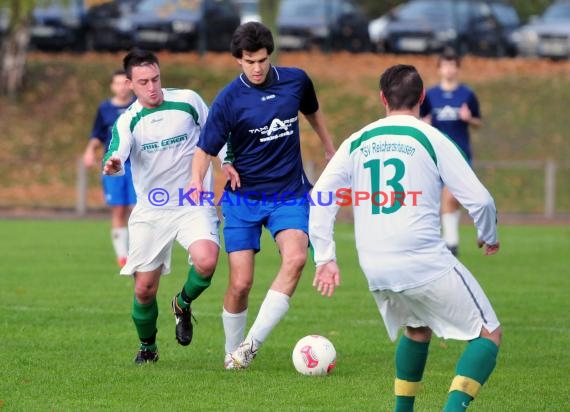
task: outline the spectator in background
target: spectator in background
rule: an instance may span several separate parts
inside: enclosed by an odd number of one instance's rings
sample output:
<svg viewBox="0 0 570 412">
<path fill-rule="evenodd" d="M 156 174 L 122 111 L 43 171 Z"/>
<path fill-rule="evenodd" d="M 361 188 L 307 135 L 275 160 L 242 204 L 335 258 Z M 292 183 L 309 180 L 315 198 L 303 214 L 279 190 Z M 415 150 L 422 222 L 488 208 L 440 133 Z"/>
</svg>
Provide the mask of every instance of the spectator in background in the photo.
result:
<svg viewBox="0 0 570 412">
<path fill-rule="evenodd" d="M 107 150 L 112 136 L 112 128 L 117 118 L 133 103 L 134 98 L 128 85 L 126 74 L 123 70 L 116 70 L 112 75 L 110 87 L 112 96 L 100 103 L 97 112 L 89 141 L 83 156 L 83 161 L 86 167 L 92 167 L 96 164 L 100 164 L 97 153 L 100 149 Z M 133 185 L 130 164 L 127 160 L 125 167 L 125 174 L 117 177 L 102 175 L 102 184 L 106 203 L 111 209 L 111 238 L 119 266 L 123 267 L 126 262 L 128 250 L 128 236 L 127 223 L 131 208 L 136 202 L 136 197 Z"/>
<path fill-rule="evenodd" d="M 443 51 L 438 60 L 438 69 L 440 77 L 440 84 L 427 90 L 426 97 L 420 109 L 420 115 L 422 119 L 436 128 L 453 140 L 462 151 L 467 160 L 471 164 L 472 156 L 469 131 L 470 126 L 477 128 L 481 126 L 481 117 L 478 99 L 473 91 L 467 86 L 459 82 L 460 59 L 453 49 L 448 48 Z M 458 255 L 459 237 L 459 224 L 461 216 L 460 204 L 451 194 L 445 186 L 442 192 L 441 207 L 442 236 L 447 246 L 454 255 Z"/>
</svg>

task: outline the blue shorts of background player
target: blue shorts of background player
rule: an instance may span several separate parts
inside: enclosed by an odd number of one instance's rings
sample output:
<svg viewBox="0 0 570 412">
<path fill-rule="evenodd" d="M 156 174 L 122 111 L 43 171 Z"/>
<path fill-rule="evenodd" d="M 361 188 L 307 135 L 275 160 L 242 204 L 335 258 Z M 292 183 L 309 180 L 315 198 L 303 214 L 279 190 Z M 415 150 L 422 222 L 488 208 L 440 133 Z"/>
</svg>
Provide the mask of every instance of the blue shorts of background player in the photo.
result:
<svg viewBox="0 0 570 412">
<path fill-rule="evenodd" d="M 274 239 L 280 231 L 288 229 L 298 229 L 308 234 L 309 202 L 300 201 L 276 201 L 257 199 L 246 199 L 242 196 L 227 192 L 225 195 L 228 202 L 222 202 L 222 212 L 224 219 L 224 226 L 223 230 L 226 252 L 229 253 L 244 250 L 253 250 L 257 253 L 260 249 L 260 239 L 263 225 L 269 230 Z"/>
<path fill-rule="evenodd" d="M 103 175 L 102 180 L 103 190 L 106 204 L 109 206 L 128 206 L 136 204 L 136 195 L 133 184 L 130 162 L 125 162 L 125 174 L 121 176 L 115 176 Z"/>
</svg>

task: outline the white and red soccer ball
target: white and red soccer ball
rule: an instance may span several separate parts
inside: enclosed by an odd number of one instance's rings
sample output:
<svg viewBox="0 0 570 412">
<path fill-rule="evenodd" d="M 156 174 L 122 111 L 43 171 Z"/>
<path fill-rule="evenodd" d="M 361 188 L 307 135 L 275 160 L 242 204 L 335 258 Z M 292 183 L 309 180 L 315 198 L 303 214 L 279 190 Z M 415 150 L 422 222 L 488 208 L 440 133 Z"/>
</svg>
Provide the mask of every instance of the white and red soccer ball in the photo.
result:
<svg viewBox="0 0 570 412">
<path fill-rule="evenodd" d="M 295 369 L 300 373 L 304 375 L 310 375 L 317 376 L 328 375 L 334 368 L 336 364 L 336 351 L 331 341 L 324 337 L 319 335 L 309 335 L 300 339 L 294 347 L 292 355 L 292 359 Z"/>
</svg>

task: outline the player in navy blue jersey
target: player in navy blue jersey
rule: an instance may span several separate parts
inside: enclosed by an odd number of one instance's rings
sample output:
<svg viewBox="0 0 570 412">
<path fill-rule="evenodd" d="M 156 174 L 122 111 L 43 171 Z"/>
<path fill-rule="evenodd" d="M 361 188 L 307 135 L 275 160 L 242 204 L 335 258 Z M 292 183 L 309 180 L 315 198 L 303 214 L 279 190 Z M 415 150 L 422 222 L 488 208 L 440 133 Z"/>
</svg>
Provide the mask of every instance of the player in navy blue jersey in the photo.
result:
<svg viewBox="0 0 570 412">
<path fill-rule="evenodd" d="M 270 332 L 288 311 L 290 298 L 295 290 L 307 257 L 309 203 L 295 200 L 303 198 L 312 187 L 303 170 L 299 129 L 299 112 L 303 114 L 322 141 L 327 159 L 331 158 L 335 150 L 321 113 L 313 84 L 302 69 L 272 66 L 270 56 L 274 49 L 273 37 L 269 29 L 259 22 L 249 22 L 237 28 L 231 41 L 231 51 L 243 72 L 219 93 L 212 105 L 208 119 L 201 134 L 193 161 L 193 174 L 190 189 L 196 189 L 194 196 L 202 191 L 202 182 L 211 156 L 217 156 L 227 143 L 229 155 L 222 166 L 228 180 L 222 200 L 225 246 L 229 256 L 230 282 L 225 296 L 222 317 L 225 334 L 225 369 L 246 368 Z M 260 308 L 255 321 L 244 340 L 247 319 L 248 297 L 253 282 L 255 253 L 260 250 L 260 236 L 264 225 L 274 237 L 281 256 L 281 266 Z"/>
<path fill-rule="evenodd" d="M 128 85 L 126 74 L 123 70 L 118 70 L 113 73 L 110 88 L 112 93 L 112 97 L 101 102 L 98 108 L 90 138 L 83 156 L 85 166 L 90 167 L 101 164 L 97 159 L 97 151 L 102 148 L 105 152 L 109 145 L 113 125 L 117 119 L 133 102 L 134 98 Z M 127 223 L 131 208 L 136 202 L 136 196 L 133 185 L 129 161 L 125 165 L 125 176 L 102 176 L 102 183 L 106 203 L 111 209 L 112 242 L 119 266 L 123 267 L 126 262 L 128 250 L 128 236 Z"/>
<path fill-rule="evenodd" d="M 481 127 L 481 116 L 478 99 L 473 91 L 467 86 L 459 82 L 460 59 L 452 49 L 445 49 L 438 59 L 438 69 L 441 79 L 440 84 L 427 90 L 426 97 L 421 107 L 420 116 L 426 121 L 452 139 L 462 151 L 467 159 L 471 164 L 472 154 L 470 144 L 469 127 Z M 461 216 L 460 204 L 445 187 L 442 193 L 441 210 L 442 235 L 447 246 L 455 256 L 458 252 L 459 240 L 459 224 Z"/>
</svg>

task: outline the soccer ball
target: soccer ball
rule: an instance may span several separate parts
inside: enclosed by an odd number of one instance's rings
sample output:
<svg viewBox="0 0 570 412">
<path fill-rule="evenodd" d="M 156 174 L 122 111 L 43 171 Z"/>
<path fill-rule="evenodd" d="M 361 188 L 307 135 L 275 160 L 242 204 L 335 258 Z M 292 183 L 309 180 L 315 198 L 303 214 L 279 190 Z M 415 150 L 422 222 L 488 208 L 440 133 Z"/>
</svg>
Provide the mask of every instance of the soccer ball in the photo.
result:
<svg viewBox="0 0 570 412">
<path fill-rule="evenodd" d="M 300 374 L 307 375 L 319 376 L 329 374 L 334 368 L 336 364 L 336 351 L 332 343 L 325 337 L 318 335 L 310 335 L 302 338 L 298 341 L 293 350 L 292 359 L 295 368 Z"/>
</svg>

